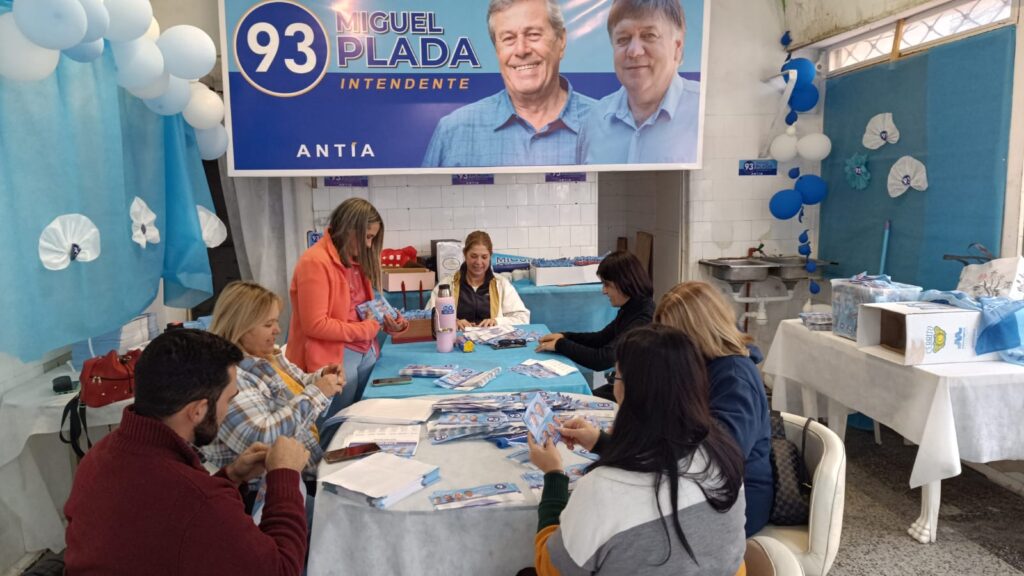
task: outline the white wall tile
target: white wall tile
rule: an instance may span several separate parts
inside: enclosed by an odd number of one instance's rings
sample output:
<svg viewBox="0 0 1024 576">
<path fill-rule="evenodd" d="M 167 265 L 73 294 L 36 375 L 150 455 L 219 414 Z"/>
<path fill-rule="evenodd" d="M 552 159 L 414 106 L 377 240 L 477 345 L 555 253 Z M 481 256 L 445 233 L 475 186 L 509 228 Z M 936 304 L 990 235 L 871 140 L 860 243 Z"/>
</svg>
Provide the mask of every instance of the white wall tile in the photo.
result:
<svg viewBox="0 0 1024 576">
<path fill-rule="evenodd" d="M 508 206 L 519 206 L 528 204 L 529 194 L 529 189 L 527 184 L 515 184 L 507 186 L 508 198 Z"/>
<path fill-rule="evenodd" d="M 398 207 L 396 196 L 398 190 L 393 187 L 380 187 L 373 189 L 370 195 L 370 202 L 380 211 L 393 209 Z"/>
<path fill-rule="evenodd" d="M 571 227 L 558 226 L 550 227 L 549 240 L 552 246 L 568 247 L 572 245 L 571 236 Z"/>
<path fill-rule="evenodd" d="M 414 189 L 419 201 L 417 206 L 424 208 L 434 208 L 443 207 L 441 195 L 441 188 L 432 186 L 428 187 L 421 187 Z"/>
<path fill-rule="evenodd" d="M 463 206 L 481 207 L 486 205 L 486 188 L 482 185 L 468 185 L 466 186 L 462 186 L 463 194 Z"/>
<path fill-rule="evenodd" d="M 334 206 L 331 201 L 329 188 L 320 188 L 313 191 L 312 198 L 313 196 L 313 211 L 323 211 L 332 210 Z"/>
<path fill-rule="evenodd" d="M 516 222 L 519 227 L 533 227 L 539 225 L 538 206 L 521 206 L 516 208 L 517 219 Z"/>
<path fill-rule="evenodd" d="M 442 188 L 442 207 L 446 207 L 454 208 L 463 206 L 463 195 L 461 187 L 448 186 L 450 187 Z"/>
<path fill-rule="evenodd" d="M 431 224 L 430 227 L 434 230 L 450 230 L 453 226 L 453 215 L 454 209 L 450 208 L 434 208 L 429 210 L 431 215 L 430 220 Z"/>
<path fill-rule="evenodd" d="M 543 206 L 537 207 L 538 213 L 539 225 L 544 226 L 559 226 L 560 223 L 559 212 L 554 206 Z"/>
<path fill-rule="evenodd" d="M 580 211 L 580 207 L 577 205 L 561 205 L 558 207 L 559 217 L 559 224 L 563 226 L 570 226 L 579 225 L 581 220 Z"/>
<path fill-rule="evenodd" d="M 507 190 L 505 185 L 497 185 L 489 186 L 485 193 L 484 206 L 509 206 Z"/>
<path fill-rule="evenodd" d="M 586 226 L 570 226 L 571 242 L 572 246 L 583 246 L 595 243 L 591 236 L 592 227 Z"/>
<path fill-rule="evenodd" d="M 529 246 L 532 248 L 547 248 L 550 244 L 549 227 L 535 227 L 529 229 Z"/>
<path fill-rule="evenodd" d="M 580 206 L 580 223 L 584 225 L 596 225 L 598 217 L 598 208 L 597 204 L 584 204 Z"/>
<path fill-rule="evenodd" d="M 498 250 L 507 246 L 508 230 L 507 228 L 491 228 L 488 232 L 495 250 Z"/>
<path fill-rule="evenodd" d="M 525 248 L 529 247 L 529 229 L 522 227 L 517 227 L 507 229 L 507 246 L 512 249 Z"/>
<path fill-rule="evenodd" d="M 475 226 L 475 209 L 471 207 L 458 207 L 453 209 L 453 228 L 457 229 L 465 227 Z"/>
<path fill-rule="evenodd" d="M 385 215 L 382 216 L 387 219 L 385 222 L 387 229 L 399 231 L 410 230 L 410 216 L 409 209 L 399 208 L 395 209 L 387 210 Z"/>
</svg>

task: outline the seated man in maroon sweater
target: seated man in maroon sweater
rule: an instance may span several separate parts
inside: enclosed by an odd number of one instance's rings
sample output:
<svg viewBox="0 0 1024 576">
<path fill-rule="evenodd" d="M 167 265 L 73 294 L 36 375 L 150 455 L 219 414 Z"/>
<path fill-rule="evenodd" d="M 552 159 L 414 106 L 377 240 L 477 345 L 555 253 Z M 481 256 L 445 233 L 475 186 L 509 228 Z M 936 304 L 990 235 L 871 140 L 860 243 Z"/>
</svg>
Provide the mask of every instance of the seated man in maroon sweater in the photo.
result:
<svg viewBox="0 0 1024 576">
<path fill-rule="evenodd" d="M 237 346 L 213 334 L 195 330 L 177 330 L 161 335 L 149 344 L 136 364 L 135 403 L 125 409 L 120 427 L 101 441 L 82 460 L 64 513 L 68 519 L 66 565 L 68 575 L 300 575 L 307 546 L 307 529 L 303 497 L 299 491 L 300 473 L 310 455 L 301 443 L 282 436 L 271 446 L 254 444 L 234 461 L 211 476 L 202 466 L 197 448 L 214 440 L 230 399 L 238 392 L 235 381 L 236 364 L 244 358 Z M 248 481 L 266 472 L 266 500 L 259 526 L 245 513 L 241 492 Z"/>
</svg>

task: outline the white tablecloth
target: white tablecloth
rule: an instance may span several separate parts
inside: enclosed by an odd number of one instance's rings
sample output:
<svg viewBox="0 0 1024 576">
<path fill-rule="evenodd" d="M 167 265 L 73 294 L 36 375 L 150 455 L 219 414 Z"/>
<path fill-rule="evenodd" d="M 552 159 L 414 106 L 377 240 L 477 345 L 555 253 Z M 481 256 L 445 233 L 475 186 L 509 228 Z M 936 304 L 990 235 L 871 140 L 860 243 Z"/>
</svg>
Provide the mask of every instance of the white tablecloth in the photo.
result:
<svg viewBox="0 0 1024 576">
<path fill-rule="evenodd" d="M 431 446 L 424 424 L 415 459 L 440 466 L 441 480 L 408 497 L 388 510 L 378 510 L 330 492 L 321 485 L 316 496 L 308 568 L 308 575 L 394 574 L 441 575 L 465 574 L 510 576 L 522 568 L 533 565 L 533 543 L 537 525 L 537 499 L 521 476 L 530 469 L 504 458 L 517 448 L 501 449 L 484 440 L 455 441 Z M 514 482 L 524 493 L 526 502 L 517 506 L 506 505 L 435 512 L 427 496 L 433 491 L 466 488 L 497 482 Z M 341 447 L 350 429 L 366 426 L 346 424 L 332 440 L 331 448 Z M 565 466 L 586 461 L 581 457 L 569 452 L 560 444 Z M 322 477 L 349 463 L 330 464 L 322 463 L 317 476 Z"/>
<path fill-rule="evenodd" d="M 1004 362 L 976 362 L 919 366 L 904 366 L 864 353 L 853 341 L 825 332 L 808 331 L 798 320 L 788 320 L 780 324 L 764 367 L 765 372 L 774 376 L 773 408 L 787 409 L 787 396 L 800 393 L 792 385 L 802 386 L 820 393 L 893 429 L 919 446 L 910 481 L 911 488 L 958 475 L 961 471 L 960 460 L 983 462 L 1005 459 L 1024 459 L 1024 426 L 1020 419 L 1024 411 L 1024 367 Z"/>
<path fill-rule="evenodd" d="M 55 395 L 50 381 L 57 376 L 67 375 L 77 380 L 77 375 L 65 367 L 30 379 L 5 393 L 0 404 L 0 501 L 19 517 L 26 552 L 48 549 L 58 551 L 64 549 L 64 528 L 61 509 L 70 491 L 72 474 L 72 457 L 70 448 L 57 440 L 63 409 L 73 395 Z M 107 426 L 119 423 L 124 406 L 132 401 L 128 400 L 99 408 L 89 408 L 87 417 L 93 442 L 101 438 Z"/>
</svg>

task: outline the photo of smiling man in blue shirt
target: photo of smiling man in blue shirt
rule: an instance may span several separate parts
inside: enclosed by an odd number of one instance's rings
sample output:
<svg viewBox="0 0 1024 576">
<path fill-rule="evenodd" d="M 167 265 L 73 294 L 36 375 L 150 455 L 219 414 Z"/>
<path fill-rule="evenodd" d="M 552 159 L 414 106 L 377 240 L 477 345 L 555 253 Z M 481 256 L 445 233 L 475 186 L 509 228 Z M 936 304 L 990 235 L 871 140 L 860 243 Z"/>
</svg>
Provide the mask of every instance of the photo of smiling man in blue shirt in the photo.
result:
<svg viewBox="0 0 1024 576">
<path fill-rule="evenodd" d="M 624 87 L 597 102 L 584 122 L 579 139 L 578 164 L 696 163 L 700 106 L 700 83 L 681 78 L 678 71 L 683 59 L 686 23 L 685 15 L 679 0 L 615 0 L 609 12 L 607 27 L 612 45 L 616 75 Z"/>
<path fill-rule="evenodd" d="M 559 75 L 559 66 L 566 49 L 566 33 L 564 19 L 557 0 L 490 0 L 487 17 L 490 37 L 495 47 L 505 90 L 453 111 L 440 120 L 432 137 L 423 161 L 423 167 L 553 166 L 575 164 L 577 143 L 581 122 L 595 100 L 574 91 L 568 81 Z"/>
</svg>

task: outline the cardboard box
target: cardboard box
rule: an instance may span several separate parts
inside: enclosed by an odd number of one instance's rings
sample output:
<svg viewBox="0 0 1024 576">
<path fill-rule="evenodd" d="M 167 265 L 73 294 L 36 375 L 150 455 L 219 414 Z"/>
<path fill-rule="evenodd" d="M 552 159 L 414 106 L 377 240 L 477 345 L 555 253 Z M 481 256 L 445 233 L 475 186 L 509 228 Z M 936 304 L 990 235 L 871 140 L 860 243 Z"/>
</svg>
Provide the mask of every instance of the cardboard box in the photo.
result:
<svg viewBox="0 0 1024 576">
<path fill-rule="evenodd" d="M 537 286 L 558 285 L 569 285 L 595 283 L 600 283 L 597 273 L 598 264 L 582 266 L 550 267 L 537 267 L 531 263 L 530 274 L 531 281 Z"/>
<path fill-rule="evenodd" d="M 409 292 L 414 292 L 420 290 L 420 285 L 422 281 L 422 290 L 432 290 L 435 284 L 435 274 L 426 268 L 422 267 L 404 267 L 402 268 L 386 268 L 382 269 L 383 279 L 383 290 L 390 292 L 401 292 L 403 281 L 405 286 L 405 290 Z"/>
<path fill-rule="evenodd" d="M 865 352 L 896 363 L 906 365 L 915 365 L 1000 360 L 996 352 L 978 356 L 974 351 L 980 319 L 980 312 L 947 305 L 928 302 L 907 302 L 900 303 L 861 304 L 857 326 L 857 346 L 862 348 Z"/>
</svg>

